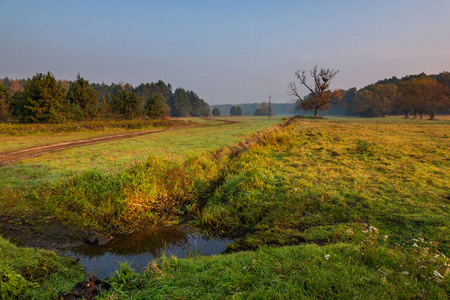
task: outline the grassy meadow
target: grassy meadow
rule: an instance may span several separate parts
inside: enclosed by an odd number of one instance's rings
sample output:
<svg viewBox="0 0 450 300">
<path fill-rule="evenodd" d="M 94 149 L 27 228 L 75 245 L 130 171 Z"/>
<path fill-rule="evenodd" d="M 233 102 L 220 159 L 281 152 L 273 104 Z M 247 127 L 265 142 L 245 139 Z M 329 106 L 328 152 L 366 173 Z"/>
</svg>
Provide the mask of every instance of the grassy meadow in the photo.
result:
<svg viewBox="0 0 450 300">
<path fill-rule="evenodd" d="M 205 126 L 201 127 L 160 132 L 132 138 L 76 148 L 51 153 L 35 158 L 25 160 L 3 167 L 0 173 L 0 208 L 7 210 L 19 208 L 42 208 L 42 203 L 35 203 L 34 198 L 36 190 L 51 183 L 59 183 L 70 177 L 93 171 L 106 176 L 114 176 L 118 172 L 131 168 L 135 164 L 146 161 L 149 156 L 156 157 L 162 160 L 181 161 L 190 156 L 204 154 L 245 140 L 247 136 L 255 132 L 264 130 L 280 122 L 281 118 L 266 119 L 249 117 L 240 119 L 242 123 L 224 125 L 219 121 L 194 118 L 180 121 L 194 122 Z M 56 142 L 77 140 L 81 136 L 77 133 L 70 133 L 54 135 L 48 132 L 39 136 L 24 134 L 20 136 L 10 136 L 5 134 L 0 136 L 1 144 L 0 152 L 6 152 L 8 148 L 21 146 L 25 148 L 35 146 L 37 142 L 41 145 Z M 89 132 L 90 135 L 101 134 L 111 134 L 110 130 Z M 8 142 L 8 138 L 15 138 L 14 142 Z M 228 121 L 234 118 L 223 118 Z M 80 139 L 86 138 L 83 134 Z"/>
<path fill-rule="evenodd" d="M 292 119 L 275 128 L 282 118 L 235 118 L 243 123 L 206 128 L 202 127 L 166 132 L 57 152 L 4 167 L 0 176 L 2 208 L 11 211 L 34 209 L 49 212 L 71 225 L 98 229 L 106 232 L 135 230 L 139 225 L 187 220 L 207 234 L 233 237 L 235 242 L 229 245 L 229 255 L 185 258 L 165 257 L 148 265 L 147 270 L 137 273 L 126 264 L 111 278 L 112 290 L 102 295 L 102 299 L 163 299 L 222 298 L 283 299 L 287 298 L 448 299 L 450 287 L 450 221 L 450 121 L 445 119 L 432 121 L 394 118 L 372 119 L 344 118 L 316 119 Z M 10 263 L 8 268 L 26 278 L 20 268 L 12 268 Z M 2 244 L 1 249 L 11 249 L 11 244 Z"/>
</svg>

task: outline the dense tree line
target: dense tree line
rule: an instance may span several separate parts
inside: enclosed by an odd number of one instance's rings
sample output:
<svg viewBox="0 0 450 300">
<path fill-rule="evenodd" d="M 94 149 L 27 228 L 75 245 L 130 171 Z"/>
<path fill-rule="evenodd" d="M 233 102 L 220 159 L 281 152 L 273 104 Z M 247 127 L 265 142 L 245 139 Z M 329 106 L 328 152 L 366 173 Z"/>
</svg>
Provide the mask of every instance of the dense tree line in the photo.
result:
<svg viewBox="0 0 450 300">
<path fill-rule="evenodd" d="M 386 79 L 365 87 L 357 92 L 350 103 L 348 114 L 369 117 L 384 117 L 389 114 L 403 114 L 407 119 L 411 113 L 416 117 L 422 118 L 424 114 L 428 114 L 430 119 L 434 119 L 435 115 L 439 113 L 445 114 L 449 113 L 450 105 L 450 72 L 443 72 L 437 75 L 429 75 L 423 74 L 406 76 L 400 79 L 394 77 L 390 79 Z"/>
<path fill-rule="evenodd" d="M 416 117 L 428 114 L 432 120 L 437 113 L 446 114 L 450 113 L 450 72 L 443 72 L 437 75 L 428 75 L 424 73 L 406 76 L 401 78 L 393 77 L 389 79 L 380 80 L 359 90 L 352 88 L 348 90 L 328 90 L 328 83 L 336 74 L 334 70 L 322 69 L 318 70 L 316 67 L 310 71 L 314 84 L 307 87 L 305 71 L 301 73 L 297 71 L 296 75 L 302 85 L 306 86 L 310 92 L 306 97 L 300 97 L 296 91 L 295 83 L 290 85 L 291 94 L 298 98 L 297 109 L 314 110 L 316 116 L 319 110 L 324 110 L 326 115 L 349 115 L 367 117 L 384 117 L 390 114 L 395 115 L 403 114 L 407 119 L 411 113 Z"/>
<path fill-rule="evenodd" d="M 79 74 L 74 81 L 56 80 L 52 73 L 43 74 L 39 73 L 31 78 L 11 80 L 7 77 L 0 79 L 0 121 L 16 121 L 28 123 L 57 123 L 69 120 L 81 120 L 97 118 L 107 118 L 126 119 L 146 116 L 152 118 L 160 118 L 166 116 L 180 117 L 195 116 L 207 116 L 209 112 L 208 104 L 192 91 L 178 88 L 172 93 L 172 86 L 161 81 L 149 83 L 142 83 L 134 88 L 131 84 L 119 83 L 104 84 L 90 83 Z"/>
</svg>

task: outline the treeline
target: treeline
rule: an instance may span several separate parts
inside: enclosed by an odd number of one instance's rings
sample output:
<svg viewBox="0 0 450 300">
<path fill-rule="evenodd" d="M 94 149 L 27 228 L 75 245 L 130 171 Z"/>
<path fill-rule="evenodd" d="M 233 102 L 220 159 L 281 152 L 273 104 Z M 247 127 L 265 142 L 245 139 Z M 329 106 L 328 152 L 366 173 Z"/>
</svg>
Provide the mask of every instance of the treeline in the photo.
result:
<svg viewBox="0 0 450 300">
<path fill-rule="evenodd" d="M 76 121 L 100 118 L 127 119 L 140 117 L 161 118 L 167 116 L 178 117 L 201 116 L 209 116 L 209 105 L 193 91 L 178 88 L 173 91 L 171 84 L 161 81 L 149 83 L 142 83 L 134 88 L 131 84 L 118 83 L 104 84 L 91 83 L 79 75 L 74 81 L 56 80 L 52 73 L 48 72 L 47 74 L 37 73 L 33 78 L 12 80 L 7 77 L 0 79 L 0 121 L 16 121 L 26 123 L 58 123 L 70 120 Z"/>
<path fill-rule="evenodd" d="M 349 98 L 349 109 L 348 114 L 366 117 L 384 117 L 389 114 L 403 114 L 407 119 L 411 113 L 416 117 L 422 118 L 424 114 L 430 115 L 430 119 L 434 119 L 436 114 L 445 114 L 449 113 L 450 105 L 450 72 L 443 72 L 437 75 L 427 75 L 423 73 L 416 75 L 411 75 L 400 78 L 393 77 L 389 79 L 381 80 L 374 84 L 365 87 L 357 92 Z"/>
<path fill-rule="evenodd" d="M 323 112 L 324 115 L 357 116 L 366 117 L 384 117 L 388 115 L 403 115 L 408 118 L 412 114 L 416 117 L 423 117 L 426 113 L 432 119 L 438 114 L 450 114 L 450 72 L 443 72 L 436 75 L 428 75 L 424 73 L 414 75 L 410 75 L 400 78 L 394 77 L 378 81 L 359 90 L 355 87 L 347 90 L 340 90 L 343 96 L 339 103 L 331 103 L 329 109 Z M 215 105 L 221 115 L 232 115 L 231 110 L 232 107 L 240 107 L 244 115 L 268 115 L 268 105 L 265 101 L 261 103 L 257 103 L 233 105 Z M 299 106 L 299 101 L 291 103 L 271 103 L 271 113 L 280 115 L 295 115 L 301 113 L 295 108 Z M 302 113 L 307 113 L 311 114 L 311 110 Z M 308 95 L 304 98 L 306 99 L 312 95 Z"/>
<path fill-rule="evenodd" d="M 221 115 L 243 115 L 247 116 L 262 115 L 269 115 L 269 104 L 263 101 L 262 103 L 247 103 L 231 105 L 230 104 L 218 105 L 214 105 L 214 108 L 217 108 Z M 295 103 L 270 103 L 270 110 L 272 115 L 294 115 L 299 113 L 295 108 Z"/>
<path fill-rule="evenodd" d="M 430 119 L 434 119 L 436 114 L 446 114 L 450 113 L 450 72 L 442 72 L 434 76 L 423 73 L 415 75 L 410 75 L 400 78 L 394 77 L 382 80 L 358 90 L 354 88 L 344 91 L 344 95 L 342 101 L 342 105 L 332 105 L 327 114 L 356 116 L 367 117 L 384 117 L 388 115 L 404 115 L 406 119 L 411 115 L 422 118 L 424 114 L 429 115 Z"/>
</svg>

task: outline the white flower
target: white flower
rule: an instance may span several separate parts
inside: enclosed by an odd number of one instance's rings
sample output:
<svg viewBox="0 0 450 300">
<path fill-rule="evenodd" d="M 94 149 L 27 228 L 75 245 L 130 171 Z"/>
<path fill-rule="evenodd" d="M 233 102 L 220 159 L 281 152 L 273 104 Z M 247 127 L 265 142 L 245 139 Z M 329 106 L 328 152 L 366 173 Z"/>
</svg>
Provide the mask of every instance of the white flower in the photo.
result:
<svg viewBox="0 0 450 300">
<path fill-rule="evenodd" d="M 376 227 L 372 226 L 369 226 L 369 231 L 379 232 L 377 231 L 379 231 Z"/>
<path fill-rule="evenodd" d="M 324 256 L 326 260 L 328 260 L 330 256 L 331 255 L 326 255 Z"/>
<path fill-rule="evenodd" d="M 400 274 L 407 275 L 410 273 L 408 271 L 404 271 Z"/>
<path fill-rule="evenodd" d="M 423 266 L 425 265 L 421 265 L 419 268 L 419 269 L 423 269 L 427 267 Z"/>
<path fill-rule="evenodd" d="M 442 275 L 438 272 L 434 270 L 433 273 L 435 277 L 436 275 L 436 277 L 444 279 L 444 276 Z"/>
</svg>

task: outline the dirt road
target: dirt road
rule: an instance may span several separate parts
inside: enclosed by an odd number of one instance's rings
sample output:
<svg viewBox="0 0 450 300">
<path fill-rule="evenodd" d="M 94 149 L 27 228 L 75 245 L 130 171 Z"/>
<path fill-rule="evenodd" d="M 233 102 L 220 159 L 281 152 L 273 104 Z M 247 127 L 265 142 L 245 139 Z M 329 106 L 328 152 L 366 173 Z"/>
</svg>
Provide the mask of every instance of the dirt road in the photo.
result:
<svg viewBox="0 0 450 300">
<path fill-rule="evenodd" d="M 189 128 L 211 126 L 219 126 L 237 123 L 237 121 L 223 120 L 204 118 L 205 119 L 224 122 L 222 124 L 210 125 L 211 124 L 203 125 L 189 125 L 185 126 L 161 129 L 150 130 L 130 132 L 123 133 L 89 139 L 68 142 L 64 142 L 53 144 L 30 148 L 23 149 L 7 152 L 0 153 L 0 167 L 8 165 L 21 160 L 40 156 L 47 153 L 71 148 L 101 143 L 135 137 L 159 132 L 179 130 Z"/>
</svg>

